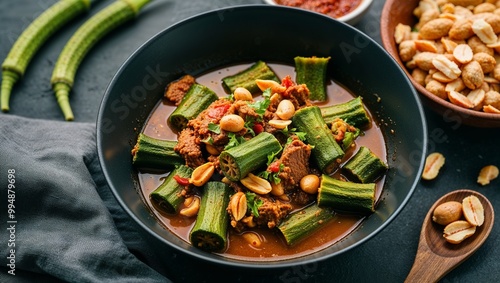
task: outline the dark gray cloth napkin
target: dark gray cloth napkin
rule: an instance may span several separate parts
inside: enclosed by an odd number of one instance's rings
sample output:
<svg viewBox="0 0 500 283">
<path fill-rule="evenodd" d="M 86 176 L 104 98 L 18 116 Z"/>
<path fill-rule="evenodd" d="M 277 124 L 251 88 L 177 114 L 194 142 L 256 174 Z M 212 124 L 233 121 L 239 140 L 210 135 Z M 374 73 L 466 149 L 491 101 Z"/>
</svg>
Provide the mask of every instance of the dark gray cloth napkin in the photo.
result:
<svg viewBox="0 0 500 283">
<path fill-rule="evenodd" d="M 32 278 L 49 278 L 47 283 L 57 279 L 70 282 L 168 282 L 168 280 L 136 257 L 132 251 L 148 252 L 148 246 L 138 235 L 135 225 L 119 206 L 110 191 L 101 172 L 96 150 L 95 125 L 90 123 L 65 122 L 29 119 L 10 115 L 0 114 L 0 247 L 1 254 L 0 282 L 20 282 L 23 277 L 27 283 Z M 15 276 L 8 273 L 14 267 L 11 263 L 15 264 Z"/>
</svg>

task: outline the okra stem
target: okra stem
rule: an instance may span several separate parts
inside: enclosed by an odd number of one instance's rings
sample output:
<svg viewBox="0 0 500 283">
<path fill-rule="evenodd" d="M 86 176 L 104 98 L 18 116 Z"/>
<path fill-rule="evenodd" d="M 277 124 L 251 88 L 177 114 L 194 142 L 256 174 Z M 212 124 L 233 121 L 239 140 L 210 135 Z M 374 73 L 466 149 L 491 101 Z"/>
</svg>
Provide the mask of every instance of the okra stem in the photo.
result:
<svg viewBox="0 0 500 283">
<path fill-rule="evenodd" d="M 47 39 L 69 21 L 78 15 L 86 11 L 90 8 L 90 0 L 61 0 L 50 7 L 41 14 L 23 31 L 10 50 L 2 65 L 2 84 L 1 88 L 0 101 L 2 111 L 7 112 L 10 110 L 9 103 L 12 89 L 15 83 L 23 76 L 28 65 L 34 55 L 40 47 L 44 44 Z"/>
<path fill-rule="evenodd" d="M 59 105 L 67 121 L 72 121 L 74 118 L 69 101 L 69 94 L 74 83 L 74 79 L 78 68 L 81 62 L 90 49 L 104 36 L 125 22 L 134 18 L 142 7 L 151 0 L 117 0 L 93 16 L 82 25 L 69 40 L 63 49 L 57 61 L 52 75 L 51 82 L 54 91 Z"/>
</svg>

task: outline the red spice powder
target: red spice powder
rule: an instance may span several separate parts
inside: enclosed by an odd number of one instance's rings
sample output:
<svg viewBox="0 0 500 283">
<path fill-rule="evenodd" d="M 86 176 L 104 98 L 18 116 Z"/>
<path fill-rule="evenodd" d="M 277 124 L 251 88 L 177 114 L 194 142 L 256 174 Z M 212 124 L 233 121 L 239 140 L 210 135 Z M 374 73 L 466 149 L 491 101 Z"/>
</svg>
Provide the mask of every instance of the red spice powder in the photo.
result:
<svg viewBox="0 0 500 283">
<path fill-rule="evenodd" d="M 275 0 L 277 4 L 288 6 L 301 8 L 310 10 L 324 14 L 336 18 L 338 18 L 345 15 L 353 10 L 360 4 L 361 0 Z"/>
</svg>

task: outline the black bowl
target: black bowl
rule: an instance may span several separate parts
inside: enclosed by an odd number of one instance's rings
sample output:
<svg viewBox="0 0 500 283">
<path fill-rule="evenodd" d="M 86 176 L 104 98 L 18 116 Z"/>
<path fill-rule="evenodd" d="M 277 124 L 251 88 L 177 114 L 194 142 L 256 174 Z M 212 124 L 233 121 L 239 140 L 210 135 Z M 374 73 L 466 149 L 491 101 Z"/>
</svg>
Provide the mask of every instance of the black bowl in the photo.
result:
<svg viewBox="0 0 500 283">
<path fill-rule="evenodd" d="M 112 80 L 104 96 L 97 120 L 97 137 L 98 153 L 103 171 L 109 185 L 121 205 L 139 225 L 163 243 L 181 252 L 218 264 L 246 267 L 272 268 L 305 264 L 337 255 L 359 245 L 374 236 L 390 223 L 403 208 L 411 196 L 420 177 L 426 152 L 427 136 L 424 114 L 416 92 L 400 67 L 376 42 L 354 28 L 329 17 L 303 10 L 279 6 L 259 5 L 231 7 L 205 13 L 185 20 L 162 31 L 139 48 L 122 66 Z M 325 249 L 304 257 L 274 262 L 255 262 L 234 260 L 201 251 L 175 236 L 158 223 L 144 202 L 135 181 L 130 152 L 136 138 L 149 114 L 162 97 L 165 85 L 185 73 L 196 75 L 231 64 L 261 60 L 293 65 L 293 57 L 298 56 L 331 56 L 329 76 L 354 93 L 363 97 L 365 104 L 377 117 L 386 139 L 389 167 L 383 192 L 375 213 L 371 215 L 353 232 L 339 242 Z"/>
</svg>

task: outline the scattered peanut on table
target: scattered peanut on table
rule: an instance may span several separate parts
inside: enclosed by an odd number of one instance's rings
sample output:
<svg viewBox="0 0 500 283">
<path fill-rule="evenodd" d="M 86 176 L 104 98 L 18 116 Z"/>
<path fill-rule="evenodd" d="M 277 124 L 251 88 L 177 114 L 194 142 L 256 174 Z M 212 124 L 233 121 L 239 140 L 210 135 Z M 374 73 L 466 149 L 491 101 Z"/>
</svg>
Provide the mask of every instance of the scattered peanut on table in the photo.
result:
<svg viewBox="0 0 500 283">
<path fill-rule="evenodd" d="M 422 178 L 426 180 L 431 180 L 437 177 L 439 171 L 444 164 L 445 162 L 445 158 L 441 153 L 435 152 L 433 153 L 432 153 L 427 156 L 422 175 Z"/>
<path fill-rule="evenodd" d="M 394 34 L 395 41 L 398 46 L 400 58 L 409 70 L 414 80 L 423 86 L 430 92 L 442 99 L 464 108 L 491 113 L 500 114 L 500 1 L 492 0 L 485 1 L 477 0 L 421 0 L 414 10 L 414 15 L 418 18 L 418 22 L 413 26 L 406 25 L 401 23 L 396 26 Z"/>
<path fill-rule="evenodd" d="M 490 181 L 498 177 L 499 173 L 499 168 L 494 165 L 489 165 L 482 168 L 477 179 L 477 183 L 478 183 L 484 186 L 490 183 Z"/>
</svg>

